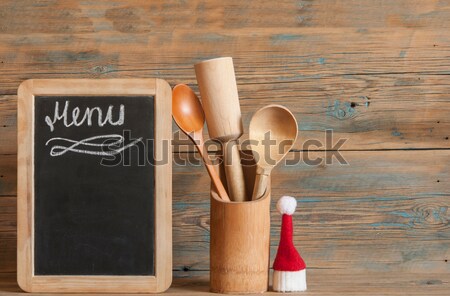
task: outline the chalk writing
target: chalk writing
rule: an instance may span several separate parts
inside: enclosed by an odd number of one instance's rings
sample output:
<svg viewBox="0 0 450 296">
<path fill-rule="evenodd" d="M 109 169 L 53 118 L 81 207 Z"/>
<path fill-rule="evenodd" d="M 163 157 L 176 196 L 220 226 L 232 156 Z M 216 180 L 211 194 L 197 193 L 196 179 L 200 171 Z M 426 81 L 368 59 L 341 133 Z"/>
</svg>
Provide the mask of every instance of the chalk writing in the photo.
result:
<svg viewBox="0 0 450 296">
<path fill-rule="evenodd" d="M 121 146 L 124 142 L 124 137 L 118 134 L 112 134 L 108 135 L 102 135 L 91 137 L 78 141 L 60 137 L 55 137 L 50 139 L 46 142 L 46 146 L 55 141 L 62 142 L 62 144 L 56 144 L 50 148 L 50 155 L 54 157 L 62 155 L 70 151 L 76 153 L 93 155 L 102 156 L 111 156 L 120 153 L 126 149 L 133 146 L 142 141 L 142 137 L 134 140 L 128 144 Z M 105 150 L 106 147 L 109 150 Z M 98 140 L 102 140 L 101 142 Z"/>
<path fill-rule="evenodd" d="M 113 121 L 112 116 L 114 105 L 109 105 L 105 116 L 103 119 L 103 112 L 100 107 L 94 107 L 92 108 L 88 107 L 85 109 L 83 117 L 80 120 L 79 118 L 81 111 L 79 107 L 73 108 L 71 116 L 71 121 L 69 121 L 71 115 L 68 115 L 69 106 L 69 102 L 70 101 L 66 100 L 62 112 L 60 110 L 58 101 L 56 101 L 54 110 L 53 119 L 49 116 L 45 116 L 45 121 L 49 127 L 51 132 L 53 132 L 55 123 L 59 121 L 63 122 L 64 126 L 69 127 L 73 125 L 76 126 L 80 126 L 86 122 L 88 126 L 92 126 L 93 122 L 93 117 L 94 113 L 97 113 L 97 123 L 99 127 L 102 127 L 108 123 L 109 124 L 114 126 L 123 125 L 124 123 L 125 108 L 123 104 L 120 105 L 119 116 L 118 120 Z"/>
</svg>

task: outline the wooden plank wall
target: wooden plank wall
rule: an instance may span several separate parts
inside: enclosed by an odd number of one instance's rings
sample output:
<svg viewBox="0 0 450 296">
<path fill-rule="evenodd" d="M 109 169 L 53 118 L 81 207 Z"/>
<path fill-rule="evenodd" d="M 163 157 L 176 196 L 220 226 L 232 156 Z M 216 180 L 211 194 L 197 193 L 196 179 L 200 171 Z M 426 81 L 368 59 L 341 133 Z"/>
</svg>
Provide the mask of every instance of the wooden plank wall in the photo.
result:
<svg viewBox="0 0 450 296">
<path fill-rule="evenodd" d="M 234 57 L 245 130 L 253 113 L 260 107 L 270 103 L 284 104 L 294 112 L 299 123 L 300 137 L 288 159 L 304 158 L 308 153 L 303 145 L 307 139 L 316 139 L 325 144 L 325 130 L 334 130 L 334 143 L 341 139 L 348 139 L 340 150 L 349 165 L 333 164 L 281 166 L 273 173 L 273 200 L 284 194 L 297 196 L 300 208 L 295 217 L 295 242 L 301 250 L 309 268 L 334 273 L 436 273 L 449 277 L 450 271 L 450 168 L 450 1 L 436 0 L 373 0 L 226 1 L 126 1 L 122 0 L 102 1 L 0 1 L 0 274 L 13 274 L 16 269 L 16 90 L 21 81 L 31 78 L 113 78 L 161 77 L 171 84 L 187 83 L 197 90 L 193 64 L 203 59 L 221 56 Z M 174 204 L 174 269 L 176 278 L 208 273 L 209 224 L 208 177 L 203 167 L 194 165 L 173 165 Z M 174 158 L 178 160 L 195 157 L 190 146 L 177 137 Z M 281 218 L 273 211 L 271 252 L 275 254 Z M 309 158 L 330 157 L 332 146 L 322 145 L 309 152 Z"/>
</svg>

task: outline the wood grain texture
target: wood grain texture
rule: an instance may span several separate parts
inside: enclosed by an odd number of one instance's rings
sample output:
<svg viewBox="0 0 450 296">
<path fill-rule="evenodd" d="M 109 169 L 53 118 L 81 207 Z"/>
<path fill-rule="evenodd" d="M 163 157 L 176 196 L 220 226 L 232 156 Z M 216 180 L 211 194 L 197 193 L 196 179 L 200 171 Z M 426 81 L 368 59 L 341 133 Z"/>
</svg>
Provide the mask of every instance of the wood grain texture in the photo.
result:
<svg viewBox="0 0 450 296">
<path fill-rule="evenodd" d="M 295 217 L 295 241 L 308 265 L 308 292 L 301 295 L 374 295 L 446 295 L 449 289 L 450 257 L 449 203 L 450 99 L 450 60 L 448 55 L 450 48 L 450 0 L 409 0 L 387 1 L 354 0 L 332 1 L 327 0 L 237 1 L 175 1 L 124 1 L 15 1 L 0 1 L 0 294 L 19 294 L 20 290 L 15 282 L 16 248 L 17 100 L 15 93 L 20 83 L 27 78 L 163 78 L 171 84 L 187 83 L 199 94 L 193 65 L 201 60 L 222 56 L 233 56 L 246 138 L 251 117 L 256 110 L 270 103 L 282 104 L 293 112 L 299 124 L 299 138 L 287 159 L 293 160 L 306 155 L 304 143 L 308 140 L 319 140 L 323 146 L 311 146 L 310 157 L 326 157 L 340 138 L 348 139 L 341 148 L 349 165 L 330 164 L 282 166 L 273 172 L 271 259 L 275 255 L 280 221 L 273 204 L 282 193 L 297 196 L 300 209 Z M 173 270 L 176 281 L 168 294 L 207 294 L 209 267 L 209 180 L 201 164 L 180 166 L 181 159 L 191 159 L 194 153 L 176 153 L 174 157 L 173 186 Z M 175 134 L 173 151 L 194 151 L 188 140 Z M 333 145 L 326 146 L 326 129 L 334 130 Z"/>
<path fill-rule="evenodd" d="M 348 139 L 340 149 L 396 149 L 427 148 L 450 148 L 450 122 L 448 114 L 450 113 L 450 83 L 445 75 L 433 75 L 425 77 L 413 74 L 403 75 L 366 75 L 324 79 L 319 84 L 317 79 L 310 78 L 303 81 L 281 86 L 276 84 L 262 85 L 246 85 L 240 90 L 241 106 L 245 132 L 242 140 L 248 139 L 248 128 L 251 117 L 260 107 L 276 102 L 289 108 L 294 114 L 299 124 L 299 136 L 294 149 L 305 149 L 306 140 L 318 140 L 323 146 L 309 148 L 325 150 L 325 130 L 330 129 L 334 131 L 335 139 Z M 0 140 L 0 153 L 7 154 L 16 153 L 16 96 L 3 95 L 0 107 L 0 129 L 2 136 Z M 173 123 L 175 151 L 194 150 L 189 141 Z M 197 85 L 190 85 L 197 91 Z M 215 148 L 210 144 L 210 149 Z"/>
<path fill-rule="evenodd" d="M 323 269 L 332 269 L 384 271 L 400 270 L 419 273 L 423 271 L 436 268 L 442 272 L 449 273 L 449 266 L 446 261 L 449 255 L 448 192 L 448 151 L 373 151 L 369 152 L 344 152 L 343 155 L 350 165 L 330 165 L 308 166 L 303 164 L 290 167 L 284 166 L 276 169 L 272 176 L 272 193 L 274 201 L 272 205 L 272 260 L 275 254 L 280 223 L 280 217 L 275 211 L 275 202 L 282 194 L 288 194 L 298 197 L 299 207 L 295 220 L 296 226 L 294 240 L 302 252 L 309 267 Z M 181 217 L 174 221 L 175 225 L 181 221 L 183 227 L 179 230 L 185 232 L 189 228 L 191 242 L 197 245 L 194 249 L 201 248 L 201 242 L 209 239 L 208 235 L 209 207 L 204 201 L 205 196 L 200 169 L 194 176 L 192 167 L 176 166 L 175 181 L 181 188 L 174 191 L 176 203 L 174 217 Z M 182 264 L 179 268 L 207 270 L 208 258 L 197 258 L 193 265 Z M 177 194 L 186 195 L 184 188 L 191 184 L 189 203 L 178 203 Z M 183 254 L 175 257 L 185 257 L 182 246 L 187 240 L 184 236 L 180 242 L 175 238 L 175 250 Z M 313 152 L 309 158 L 326 157 L 325 152 Z M 305 157 L 302 153 L 294 153 L 298 156 L 289 155 L 291 159 Z M 183 217 L 182 212 L 192 212 L 192 217 Z"/>
<path fill-rule="evenodd" d="M 292 293 L 288 295 L 315 295 L 319 296 L 334 295 L 377 295 L 381 293 L 384 295 L 411 295 L 424 296 L 422 295 L 439 296 L 445 295 L 450 287 L 447 275 L 440 273 L 416 274 L 403 273 L 393 276 L 388 273 L 358 273 L 315 270 L 310 270 L 308 273 L 308 292 Z M 205 295 L 213 296 L 218 294 L 208 292 L 209 288 L 208 286 L 209 280 L 208 276 L 203 274 L 194 276 L 189 278 L 177 278 L 170 289 L 162 295 L 186 295 L 190 296 Z M 5 273 L 0 275 L 0 291 L 7 295 L 24 295 L 17 285 L 15 281 L 14 273 Z M 279 295 L 279 293 L 271 292 L 267 292 L 263 295 Z M 55 295 L 41 293 L 40 296 L 50 296 Z M 260 294 L 247 294 L 250 295 L 262 295 Z M 83 294 L 86 295 L 96 295 L 94 294 Z"/>
<path fill-rule="evenodd" d="M 445 1 L 399 1 L 394 4 L 387 1 L 366 2 L 349 1 L 335 3 L 324 1 L 283 1 L 275 8 L 268 2 L 254 2 L 224 5 L 215 2 L 197 1 L 187 3 L 154 1 L 146 4 L 138 1 L 130 3 L 121 1 L 76 3 L 71 1 L 56 4 L 40 0 L 32 7 L 19 0 L 13 4 L 7 1 L 2 4 L 6 11 L 0 31 L 0 71 L 8 76 L 0 81 L 0 94 L 13 94 L 21 81 L 28 78 L 77 77 L 162 77 L 173 85 L 180 82 L 196 84 L 193 64 L 207 58 L 230 54 L 234 59 L 245 128 L 254 110 L 266 104 L 275 102 L 283 104 L 295 112 L 302 134 L 295 148 L 302 149 L 303 139 L 323 139 L 323 130 L 332 129 L 343 138 L 349 138 L 343 149 L 388 149 L 449 147 L 448 123 L 449 61 L 447 57 L 450 41 L 446 33 L 449 21 L 445 16 L 449 6 Z M 14 126 L 5 122 L 10 121 L 14 114 L 8 113 L 0 128 L 7 133 L 13 132 Z M 14 153 L 15 146 L 6 142 L 5 153 Z M 27 14 L 27 23 L 14 21 Z M 303 19 L 302 26 L 293 15 Z M 47 7 L 55 5 L 56 9 L 49 11 Z M 225 20 L 216 18 L 226 14 Z"/>
<path fill-rule="evenodd" d="M 450 122 L 448 114 L 450 114 L 450 84 L 446 76 L 435 75 L 419 81 L 418 76 L 405 75 L 398 77 L 394 75 L 384 76 L 376 76 L 333 79 L 327 79 L 324 85 L 318 85 L 314 79 L 308 79 L 294 88 L 287 87 L 282 92 L 272 89 L 273 85 L 261 86 L 251 85 L 245 87 L 245 91 L 240 91 L 243 120 L 246 133 L 241 139 L 248 139 L 248 128 L 251 117 L 258 108 L 274 102 L 273 98 L 277 98 L 285 92 L 286 97 L 275 101 L 287 107 L 294 113 L 299 124 L 299 134 L 295 149 L 304 149 L 306 140 L 318 140 L 324 146 L 320 147 L 313 146 L 309 148 L 326 150 L 325 130 L 333 129 L 335 139 L 348 139 L 340 149 L 396 149 L 427 148 L 450 148 Z M 0 153 L 5 154 L 16 153 L 16 96 L 1 96 L 0 113 Z M 189 141 L 173 123 L 175 151 L 195 150 Z M 338 91 L 339 85 L 348 85 L 348 89 Z M 251 92 L 255 99 L 246 98 Z M 371 85 L 369 90 L 365 93 L 366 85 Z M 351 85 L 356 84 L 356 91 Z M 360 93 L 368 96 L 359 97 Z M 214 149 L 210 142 L 209 148 Z M 328 92 L 325 88 L 332 88 Z M 191 85 L 196 89 L 196 85 Z"/>
<path fill-rule="evenodd" d="M 155 27 L 172 29 L 181 28 L 187 29 L 212 27 L 217 28 L 286 28 L 309 27 L 367 27 L 376 28 L 380 27 L 395 28 L 448 28 L 447 15 L 450 5 L 448 1 L 436 0 L 423 1 L 419 0 L 402 0 L 393 2 L 388 0 L 363 2 L 356 0 L 334 1 L 322 0 L 278 1 L 276 6 L 272 2 L 253 0 L 243 2 L 238 0 L 227 1 L 227 5 L 214 1 L 199 0 L 180 2 L 175 0 L 163 1 L 128 1 L 124 0 L 106 1 L 88 1 L 84 2 L 66 1 L 60 3 L 39 0 L 30 5 L 25 1 L 2 1 L 0 10 L 10 13 L 3 13 L 0 24 L 3 30 L 11 34 L 28 30 L 33 33 L 47 32 L 64 34 L 98 32 L 104 31 L 146 33 L 154 31 Z M 29 18 L 33 20 L 46 19 L 48 22 L 40 22 L 33 26 L 34 22 L 21 23 L 22 18 Z M 66 26 L 55 26 L 65 20 Z"/>
<path fill-rule="evenodd" d="M 449 204 L 450 184 L 448 162 L 450 151 L 400 151 L 342 152 L 349 165 L 329 165 L 309 166 L 302 164 L 290 167 L 282 166 L 274 170 L 272 177 L 272 225 L 271 251 L 273 260 L 275 255 L 280 224 L 280 215 L 276 213 L 275 203 L 282 194 L 296 195 L 299 205 L 294 220 L 296 225 L 294 241 L 299 248 L 309 267 L 315 269 L 339 269 L 380 272 L 399 271 L 411 273 L 432 272 L 450 273 L 450 265 L 445 261 L 450 257 Z M 195 166 L 173 165 L 174 196 L 173 213 L 174 266 L 177 276 L 187 276 L 196 271 L 209 270 L 209 243 L 210 239 L 209 200 L 209 179 L 200 162 Z M 2 237 L 4 258 L 15 256 L 15 223 L 8 218 L 9 222 L 3 222 L 0 233 Z M 15 217 L 15 197 L 0 195 L 6 214 L 11 218 Z M 1 271 L 14 271 L 14 260 L 8 259 L 9 264 L 0 265 Z M 15 171 L 4 170 L 3 174 L 14 184 L 16 183 Z M 15 156 L 3 156 L 3 164 L 15 163 Z M 312 152 L 310 158 L 326 157 L 325 152 Z M 304 157 L 302 153 L 289 153 L 288 158 Z M 179 157 L 174 158 L 175 163 L 180 162 Z"/>
</svg>

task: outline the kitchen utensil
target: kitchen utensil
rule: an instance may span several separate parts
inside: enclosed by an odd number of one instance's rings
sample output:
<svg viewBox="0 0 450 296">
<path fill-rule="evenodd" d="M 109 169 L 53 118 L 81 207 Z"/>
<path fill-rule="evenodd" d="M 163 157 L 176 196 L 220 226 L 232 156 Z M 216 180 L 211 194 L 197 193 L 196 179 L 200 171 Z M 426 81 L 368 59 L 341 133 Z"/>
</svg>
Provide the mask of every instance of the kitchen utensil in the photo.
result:
<svg viewBox="0 0 450 296">
<path fill-rule="evenodd" d="M 246 191 L 239 149 L 237 139 L 243 134 L 243 129 L 237 88 L 233 63 L 232 58 L 228 57 L 214 59 L 204 61 L 195 65 L 195 70 L 204 109 L 210 137 L 222 143 L 223 158 L 228 189 L 231 200 L 236 201 L 245 201 L 246 197 Z"/>
<path fill-rule="evenodd" d="M 211 163 L 205 150 L 203 135 L 203 129 L 205 118 L 204 112 L 201 104 L 198 98 L 190 87 L 180 83 L 173 88 L 172 99 L 172 114 L 175 121 L 178 126 L 194 143 L 204 162 L 208 172 L 221 198 L 226 201 L 230 201 L 227 193 L 217 173 Z"/>
<path fill-rule="evenodd" d="M 293 114 L 286 108 L 280 105 L 268 105 L 258 110 L 253 116 L 250 123 L 249 132 L 250 144 L 257 166 L 255 183 L 252 196 L 252 200 L 260 198 L 265 192 L 267 185 L 267 180 L 272 170 L 285 156 L 294 145 L 297 135 L 297 122 Z"/>
<path fill-rule="evenodd" d="M 223 202 L 212 187 L 210 194 L 210 285 L 210 291 L 219 293 L 232 294 L 262 293 L 267 291 L 269 282 L 270 238 L 271 230 L 270 222 L 271 194 L 271 183 L 269 178 L 268 187 L 263 196 L 252 202 Z M 254 161 L 248 154 L 242 154 L 242 159 L 245 181 L 249 189 L 253 189 L 256 170 Z M 217 170 L 221 177 L 223 170 Z"/>
</svg>

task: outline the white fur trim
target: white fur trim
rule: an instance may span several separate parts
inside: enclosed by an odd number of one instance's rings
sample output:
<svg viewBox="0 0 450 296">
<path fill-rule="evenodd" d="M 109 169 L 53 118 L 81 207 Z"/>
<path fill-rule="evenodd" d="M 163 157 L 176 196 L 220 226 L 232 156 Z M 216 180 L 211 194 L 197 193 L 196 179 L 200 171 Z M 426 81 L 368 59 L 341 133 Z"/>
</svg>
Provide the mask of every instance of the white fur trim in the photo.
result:
<svg viewBox="0 0 450 296">
<path fill-rule="evenodd" d="M 273 277 L 273 290 L 279 292 L 286 292 L 305 291 L 307 290 L 306 277 L 306 269 L 298 271 L 280 271 L 274 270 Z"/>
<path fill-rule="evenodd" d="M 295 198 L 290 196 L 283 196 L 278 200 L 277 204 L 277 208 L 278 210 L 281 214 L 285 214 L 292 215 L 295 211 L 297 204 L 297 202 Z"/>
</svg>

